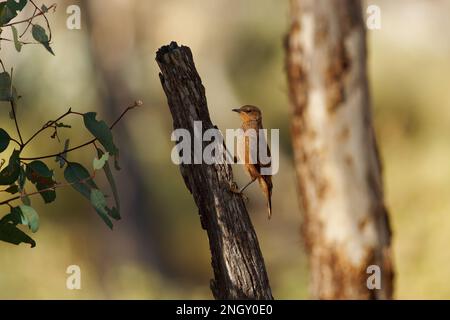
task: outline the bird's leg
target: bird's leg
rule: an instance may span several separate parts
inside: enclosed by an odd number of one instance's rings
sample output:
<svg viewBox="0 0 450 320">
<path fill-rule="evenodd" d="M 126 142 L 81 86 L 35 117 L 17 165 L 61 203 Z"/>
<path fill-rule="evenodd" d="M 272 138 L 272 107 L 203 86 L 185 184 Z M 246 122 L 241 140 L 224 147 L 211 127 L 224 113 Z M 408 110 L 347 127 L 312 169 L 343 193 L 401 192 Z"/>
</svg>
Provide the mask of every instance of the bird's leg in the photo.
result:
<svg viewBox="0 0 450 320">
<path fill-rule="evenodd" d="M 237 194 L 241 193 L 239 191 L 239 189 L 237 185 L 233 180 L 231 183 L 230 181 L 229 190 L 233 193 Z"/>
<path fill-rule="evenodd" d="M 243 191 L 255 181 L 257 180 L 255 179 L 251 181 L 245 186 L 239 190 L 237 185 L 235 182 L 231 182 L 230 185 L 230 189 L 229 187 L 230 192 L 231 192 L 235 194 L 241 195 L 243 197 L 244 201 L 248 202 L 249 200 L 249 199 L 244 193 L 243 195 Z"/>
<path fill-rule="evenodd" d="M 249 183 L 242 188 L 240 188 L 242 189 L 238 192 L 242 194 L 244 191 L 246 189 L 257 180 L 257 178 L 253 178 Z"/>
</svg>

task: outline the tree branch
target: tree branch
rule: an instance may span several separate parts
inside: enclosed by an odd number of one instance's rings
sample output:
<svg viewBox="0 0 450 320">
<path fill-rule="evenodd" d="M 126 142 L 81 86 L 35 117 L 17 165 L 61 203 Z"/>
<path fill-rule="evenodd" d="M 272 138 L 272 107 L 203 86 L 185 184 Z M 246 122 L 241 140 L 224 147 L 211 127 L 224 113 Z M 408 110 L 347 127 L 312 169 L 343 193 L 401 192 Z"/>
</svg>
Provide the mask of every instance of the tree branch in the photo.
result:
<svg viewBox="0 0 450 320">
<path fill-rule="evenodd" d="M 202 227 L 207 231 L 212 258 L 212 265 L 214 273 L 214 278 L 211 282 L 211 289 L 215 299 L 273 299 L 263 259 L 255 232 L 245 206 L 242 196 L 234 194 L 229 190 L 233 180 L 232 170 L 230 164 L 217 164 L 213 165 L 201 164 L 192 165 L 182 164 L 180 169 L 186 185 L 192 194 L 199 210 Z M 182 128 L 188 130 L 194 138 L 194 121 L 202 121 L 204 131 L 214 128 L 210 118 L 205 95 L 205 90 L 195 67 L 191 50 L 187 47 L 179 47 L 175 42 L 161 48 L 155 56 L 161 70 L 160 79 L 167 98 L 174 122 L 174 129 Z"/>
</svg>

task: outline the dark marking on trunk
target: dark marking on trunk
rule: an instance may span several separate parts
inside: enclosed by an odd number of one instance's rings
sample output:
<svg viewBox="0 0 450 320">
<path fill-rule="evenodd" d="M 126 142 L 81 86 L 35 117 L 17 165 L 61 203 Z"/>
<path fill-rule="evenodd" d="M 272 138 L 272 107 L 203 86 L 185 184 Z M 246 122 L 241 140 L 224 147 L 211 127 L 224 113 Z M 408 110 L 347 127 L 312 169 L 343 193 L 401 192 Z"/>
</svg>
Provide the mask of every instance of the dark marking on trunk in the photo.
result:
<svg viewBox="0 0 450 320">
<path fill-rule="evenodd" d="M 325 82 L 327 94 L 327 109 L 331 114 L 335 112 L 338 108 L 346 100 L 345 83 L 345 77 L 349 70 L 350 66 L 350 62 L 345 46 L 343 42 L 339 42 L 339 45 L 332 49 L 333 50 L 330 54 L 331 60 L 325 73 Z"/>
</svg>

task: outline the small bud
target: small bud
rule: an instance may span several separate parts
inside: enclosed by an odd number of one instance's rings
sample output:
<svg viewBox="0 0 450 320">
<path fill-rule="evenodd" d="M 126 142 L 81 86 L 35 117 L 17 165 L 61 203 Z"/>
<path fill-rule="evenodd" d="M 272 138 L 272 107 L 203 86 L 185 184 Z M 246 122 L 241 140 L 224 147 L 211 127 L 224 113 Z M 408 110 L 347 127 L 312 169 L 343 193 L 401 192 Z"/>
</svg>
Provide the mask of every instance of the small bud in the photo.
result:
<svg viewBox="0 0 450 320">
<path fill-rule="evenodd" d="M 139 100 L 135 101 L 135 106 L 138 107 L 139 107 L 143 105 L 143 101 L 142 100 Z"/>
</svg>

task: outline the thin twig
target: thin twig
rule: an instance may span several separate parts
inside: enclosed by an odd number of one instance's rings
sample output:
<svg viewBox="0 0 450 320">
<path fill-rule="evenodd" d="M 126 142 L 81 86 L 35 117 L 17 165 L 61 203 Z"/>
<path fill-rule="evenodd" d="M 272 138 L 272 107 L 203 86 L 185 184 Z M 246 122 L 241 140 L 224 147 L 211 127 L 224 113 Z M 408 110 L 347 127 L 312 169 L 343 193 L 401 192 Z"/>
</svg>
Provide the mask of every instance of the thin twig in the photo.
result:
<svg viewBox="0 0 450 320">
<path fill-rule="evenodd" d="M 7 27 L 24 23 L 29 22 L 35 18 L 39 16 L 44 15 L 45 18 L 45 13 L 43 12 L 39 9 L 40 12 L 33 16 L 26 19 L 9 23 L 2 26 L 3 27 Z M 51 8 L 56 8 L 56 4 L 54 4 L 49 7 L 48 6 L 48 10 L 53 9 Z"/>
<path fill-rule="evenodd" d="M 17 140 L 11 137 L 10 136 L 10 140 L 14 142 L 20 147 L 21 147 L 21 143 Z"/>
<path fill-rule="evenodd" d="M 42 132 L 48 128 L 52 127 L 52 126 L 60 121 L 67 116 L 71 114 L 81 115 L 79 114 L 81 113 L 73 112 L 72 113 L 71 107 L 67 112 L 62 115 L 55 120 L 47 122 L 42 128 L 37 131 L 23 144 L 22 149 L 26 146 L 37 136 Z"/>
<path fill-rule="evenodd" d="M 25 33 L 26 33 L 28 29 L 31 25 L 32 23 L 33 17 L 35 17 L 37 11 L 36 7 L 33 13 L 33 16 L 28 23 L 25 29 L 21 35 L 19 36 L 22 37 L 23 37 Z"/>
<path fill-rule="evenodd" d="M 54 185 L 54 186 L 31 193 L 25 193 L 0 202 L 0 206 L 5 205 L 10 205 L 10 202 L 21 199 L 26 197 L 31 196 L 37 195 L 45 192 L 52 191 L 56 190 L 56 189 L 74 185 L 80 183 L 84 183 L 90 180 L 95 178 L 95 171 L 92 175 L 87 178 L 81 180 L 73 183 L 59 183 Z M 0 192 L 5 192 L 5 190 L 1 190 Z"/>
<path fill-rule="evenodd" d="M 41 43 L 35 42 L 28 42 L 20 41 L 18 42 L 22 44 L 23 45 L 41 45 Z M 14 40 L 6 38 L 0 38 L 0 42 L 1 41 L 14 42 Z"/>
<path fill-rule="evenodd" d="M 6 72 L 6 70 L 2 60 L 0 58 L 0 64 L 3 70 L 3 72 Z"/>
<path fill-rule="evenodd" d="M 10 91 L 11 97 L 10 104 L 12 111 L 12 113 L 14 120 L 16 128 L 20 141 L 21 148 L 23 145 L 23 141 L 19 127 L 15 110 L 15 104 L 13 96 L 13 89 L 12 85 L 13 81 L 13 69 L 11 69 L 11 82 Z"/>
<path fill-rule="evenodd" d="M 43 11 L 32 1 L 34 0 L 29 0 L 33 5 L 39 12 L 44 18 L 46 22 L 48 30 L 49 30 L 49 42 L 51 42 L 52 38 L 52 33 L 51 29 L 50 24 L 47 17 Z"/>
<path fill-rule="evenodd" d="M 88 141 L 82 144 L 77 146 L 58 153 L 53 154 L 49 155 L 36 157 L 26 158 L 20 158 L 20 160 L 29 161 L 48 159 L 50 158 L 59 157 L 64 154 L 67 153 L 80 149 L 96 142 L 98 138 L 94 138 L 94 139 Z M 124 116 L 127 112 L 137 107 L 142 105 L 142 101 L 136 101 L 134 105 L 127 107 L 118 118 L 110 127 L 111 131 L 113 129 Z"/>
</svg>

